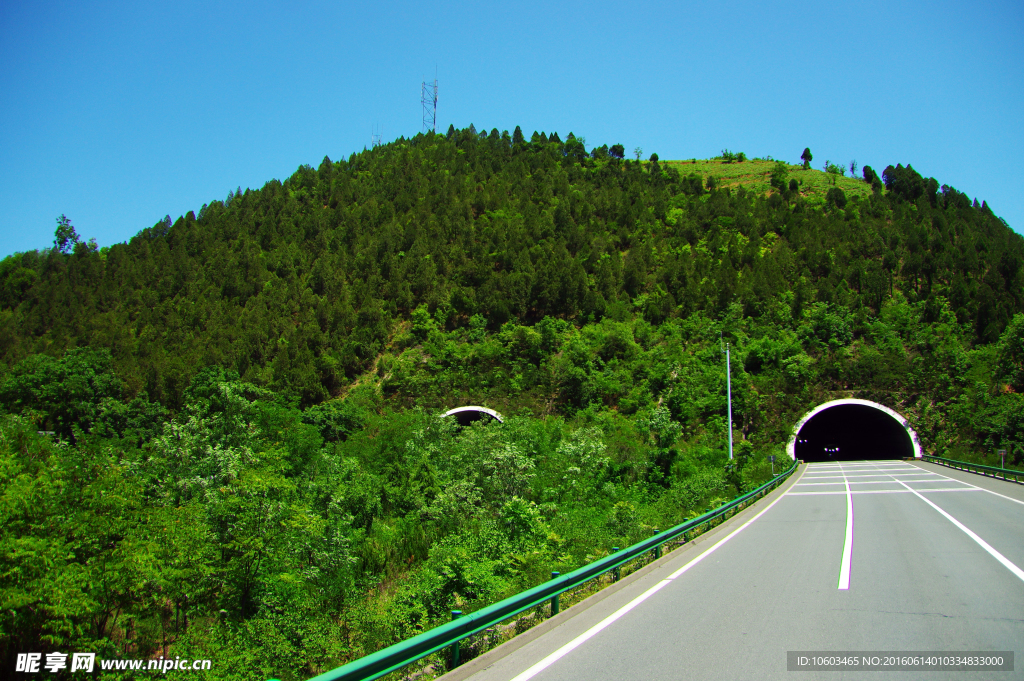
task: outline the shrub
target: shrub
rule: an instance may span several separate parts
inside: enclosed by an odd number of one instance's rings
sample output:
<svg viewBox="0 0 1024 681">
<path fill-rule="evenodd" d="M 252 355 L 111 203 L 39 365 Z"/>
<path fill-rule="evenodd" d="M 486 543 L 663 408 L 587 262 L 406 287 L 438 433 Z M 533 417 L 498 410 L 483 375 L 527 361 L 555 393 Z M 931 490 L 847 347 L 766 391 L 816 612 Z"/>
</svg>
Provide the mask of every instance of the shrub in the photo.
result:
<svg viewBox="0 0 1024 681">
<path fill-rule="evenodd" d="M 782 162 L 776 162 L 771 174 L 770 182 L 771 186 L 781 191 L 785 189 L 787 185 L 788 168 L 786 164 Z"/>
<path fill-rule="evenodd" d="M 837 187 L 831 187 L 826 194 L 826 202 L 828 206 L 840 209 L 844 209 L 847 203 L 847 198 L 843 190 Z"/>
</svg>

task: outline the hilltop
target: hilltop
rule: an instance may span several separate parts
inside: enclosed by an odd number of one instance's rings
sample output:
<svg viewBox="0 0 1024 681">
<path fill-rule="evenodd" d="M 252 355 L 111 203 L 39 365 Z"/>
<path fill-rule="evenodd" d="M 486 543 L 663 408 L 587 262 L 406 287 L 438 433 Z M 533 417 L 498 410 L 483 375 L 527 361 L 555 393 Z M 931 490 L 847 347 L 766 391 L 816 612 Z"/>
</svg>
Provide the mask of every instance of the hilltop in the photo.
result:
<svg viewBox="0 0 1024 681">
<path fill-rule="evenodd" d="M 714 177 L 721 188 L 736 189 L 743 186 L 746 190 L 769 196 L 773 189 L 770 183 L 772 173 L 780 162 L 772 159 L 748 159 L 741 162 L 718 159 L 695 159 L 663 162 L 670 167 L 677 167 L 681 175 L 696 173 L 704 177 Z M 862 178 L 826 172 L 812 168 L 804 169 L 802 165 L 782 162 L 790 179 L 795 179 L 799 185 L 799 195 L 811 205 L 821 207 L 825 205 L 828 190 L 834 187 L 841 188 L 849 199 L 856 196 L 863 200 L 871 196 L 872 186 Z"/>
</svg>

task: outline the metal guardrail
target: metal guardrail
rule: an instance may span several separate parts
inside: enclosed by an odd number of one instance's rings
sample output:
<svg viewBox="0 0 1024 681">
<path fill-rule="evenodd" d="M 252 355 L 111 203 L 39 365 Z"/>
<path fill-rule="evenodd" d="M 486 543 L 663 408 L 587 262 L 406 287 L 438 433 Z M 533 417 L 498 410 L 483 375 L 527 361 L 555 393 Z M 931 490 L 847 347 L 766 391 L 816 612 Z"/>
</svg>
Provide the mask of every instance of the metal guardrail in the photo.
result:
<svg viewBox="0 0 1024 681">
<path fill-rule="evenodd" d="M 728 516 L 729 512 L 768 493 L 796 470 L 798 462 L 794 461 L 791 467 L 756 489 L 704 514 L 591 563 L 565 575 L 558 576 L 538 586 L 464 616 L 453 614 L 457 619 L 317 676 L 309 681 L 370 681 L 400 669 L 426 656 L 453 646 L 453 667 L 458 665 L 457 645 L 463 639 L 487 629 L 509 618 L 549 601 L 556 613 L 558 596 L 608 572 L 615 571 L 616 577 L 622 565 L 653 550 L 655 557 L 660 557 L 661 546 L 682 536 L 684 541 L 690 531 Z"/>
<path fill-rule="evenodd" d="M 1012 478 L 1015 482 L 1020 483 L 1024 480 L 1024 472 L 1015 470 L 988 466 L 927 455 L 923 455 L 922 460 L 957 469 L 992 477 L 1000 477 L 1004 480 L 1008 481 Z"/>
</svg>

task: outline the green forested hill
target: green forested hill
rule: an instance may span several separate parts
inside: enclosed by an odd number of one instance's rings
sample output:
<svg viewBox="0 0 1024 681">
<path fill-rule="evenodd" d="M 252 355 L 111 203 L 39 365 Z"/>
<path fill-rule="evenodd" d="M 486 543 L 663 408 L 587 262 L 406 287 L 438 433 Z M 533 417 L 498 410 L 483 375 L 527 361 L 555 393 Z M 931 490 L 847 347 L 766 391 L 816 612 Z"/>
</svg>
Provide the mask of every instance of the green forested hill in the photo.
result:
<svg viewBox="0 0 1024 681">
<path fill-rule="evenodd" d="M 530 326 L 546 316 L 584 323 L 638 316 L 655 325 L 701 311 L 715 319 L 739 303 L 744 317 L 759 320 L 784 297 L 798 318 L 807 304 L 839 305 L 856 315 L 878 315 L 885 301 L 899 295 L 912 305 L 922 301 L 932 313 L 947 304 L 970 343 L 995 341 L 1014 313 L 1024 311 L 1024 243 L 984 206 L 974 206 L 966 196 L 901 167 L 893 171 L 890 192 L 851 194 L 843 208 L 797 192 L 705 191 L 709 174 L 686 174 L 687 165 L 620 160 L 598 150 L 591 156 L 575 137 L 516 144 L 507 136 L 452 130 L 448 135 L 423 135 L 356 154 L 347 161 L 300 168 L 291 178 L 207 204 L 198 214 L 159 223 L 126 243 L 98 251 L 81 242 L 69 253 L 38 251 L 8 257 L 0 267 L 0 357 L 9 365 L 33 353 L 57 354 L 75 346 L 108 347 L 129 387 L 176 408 L 189 378 L 204 365 L 234 367 L 244 379 L 278 390 L 296 391 L 308 405 L 338 394 L 375 360 L 418 305 L 425 305 L 443 329 L 467 328 L 479 313 L 493 332 L 509 321 Z"/>
<path fill-rule="evenodd" d="M 135 657 L 165 654 L 224 660 L 208 677 L 301 678 L 444 621 L 452 607 L 470 611 L 637 539 L 765 480 L 797 417 L 816 404 L 841 395 L 877 400 L 907 415 L 929 452 L 981 461 L 1003 446 L 1014 466 L 1024 464 L 1024 241 L 984 205 L 901 164 L 853 178 L 762 160 L 626 161 L 621 144 L 587 150 L 582 139 L 469 129 L 403 139 L 243 192 L 143 231 L 127 243 L 98 250 L 62 221 L 53 248 L 10 256 L 0 263 L 0 663 L 25 650 L 73 649 Z M 479 424 L 461 431 L 435 417 L 440 409 L 482 403 L 507 415 L 504 426 Z M 723 340 L 731 344 L 737 460 L 727 462 Z"/>
</svg>

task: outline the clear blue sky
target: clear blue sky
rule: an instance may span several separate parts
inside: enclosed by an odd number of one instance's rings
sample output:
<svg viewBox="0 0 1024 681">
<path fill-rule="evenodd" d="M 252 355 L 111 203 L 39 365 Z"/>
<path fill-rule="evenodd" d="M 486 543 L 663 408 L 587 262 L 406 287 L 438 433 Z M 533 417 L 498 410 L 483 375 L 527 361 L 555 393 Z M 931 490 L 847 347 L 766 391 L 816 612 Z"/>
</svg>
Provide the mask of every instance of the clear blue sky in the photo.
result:
<svg viewBox="0 0 1024 681">
<path fill-rule="evenodd" d="M 289 175 L 300 165 L 345 157 L 369 144 L 374 126 L 382 128 L 385 142 L 421 130 L 420 81 L 438 75 L 438 128 L 466 127 L 574 132 L 591 146 L 618 143 L 669 159 L 716 156 L 723 148 L 796 162 L 804 147 L 811 147 L 816 168 L 828 161 L 883 167 L 900 162 L 987 203 L 1019 233 L 1024 229 L 1024 2 L 904 2 L 570 2 L 500 3 L 134 2 L 59 3 L 42 0 L 5 0 L 0 8 L 0 255 L 51 246 L 58 214 L 67 214 L 80 235 L 104 246 L 125 240 L 169 213 L 173 219 L 240 186 L 254 188 Z"/>
</svg>

